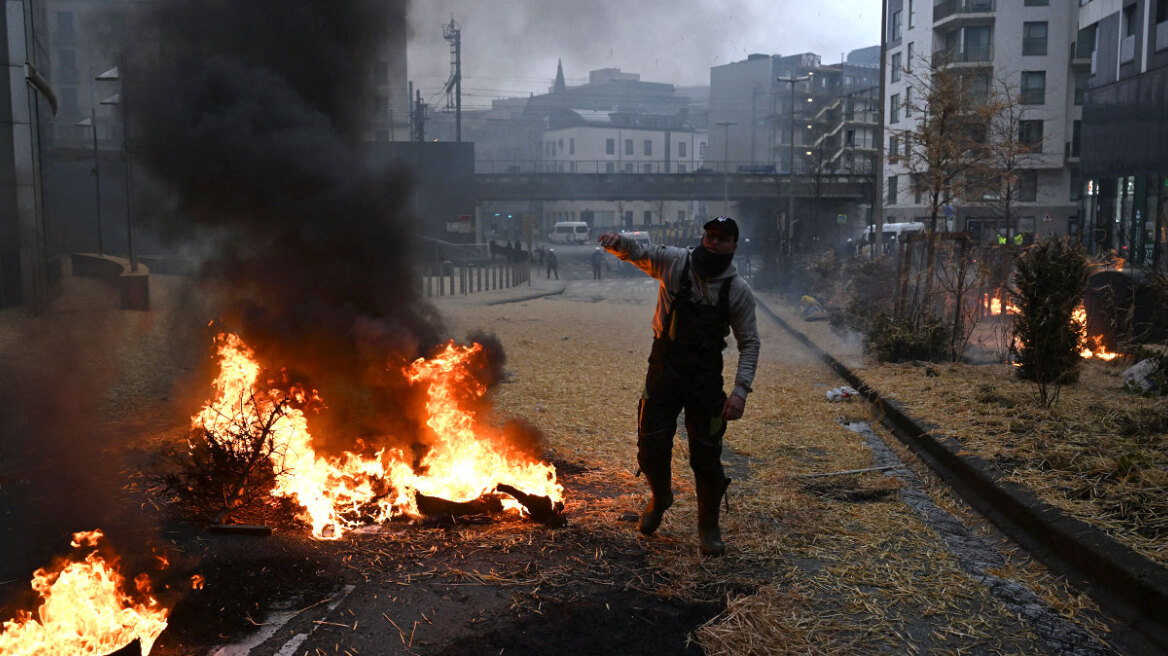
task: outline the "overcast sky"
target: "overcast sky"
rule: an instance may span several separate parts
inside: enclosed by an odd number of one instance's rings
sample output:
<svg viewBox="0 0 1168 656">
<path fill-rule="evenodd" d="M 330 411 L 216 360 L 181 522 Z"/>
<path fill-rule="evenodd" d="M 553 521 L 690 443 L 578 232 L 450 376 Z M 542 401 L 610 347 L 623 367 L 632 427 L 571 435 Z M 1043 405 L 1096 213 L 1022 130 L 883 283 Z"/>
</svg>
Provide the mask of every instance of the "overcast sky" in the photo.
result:
<svg viewBox="0 0 1168 656">
<path fill-rule="evenodd" d="M 590 70 L 612 67 L 641 75 L 642 81 L 708 86 L 710 67 L 744 59 L 752 53 L 789 55 L 812 51 L 822 56 L 824 63 L 838 63 L 843 52 L 879 44 L 880 0 L 656 0 L 411 0 L 408 75 L 427 102 L 442 105 L 441 89 L 451 72 L 450 44 L 444 39 L 442 26 L 453 18 L 461 28 L 464 109 L 488 107 L 491 99 L 546 92 L 554 76 L 557 60 L 562 60 L 568 86 L 586 83 Z"/>
</svg>

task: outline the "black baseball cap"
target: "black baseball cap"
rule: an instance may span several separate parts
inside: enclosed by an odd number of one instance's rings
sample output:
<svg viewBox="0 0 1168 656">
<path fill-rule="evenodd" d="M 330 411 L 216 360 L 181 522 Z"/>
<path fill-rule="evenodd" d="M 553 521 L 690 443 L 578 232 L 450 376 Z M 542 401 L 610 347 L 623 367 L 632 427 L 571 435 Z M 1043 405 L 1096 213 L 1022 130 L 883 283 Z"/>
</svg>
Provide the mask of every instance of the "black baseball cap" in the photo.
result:
<svg viewBox="0 0 1168 656">
<path fill-rule="evenodd" d="M 734 219 L 727 216 L 719 216 L 707 222 L 703 225 L 703 230 L 717 229 L 732 237 L 736 241 L 738 241 L 739 235 L 739 231 L 738 226 Z"/>
</svg>

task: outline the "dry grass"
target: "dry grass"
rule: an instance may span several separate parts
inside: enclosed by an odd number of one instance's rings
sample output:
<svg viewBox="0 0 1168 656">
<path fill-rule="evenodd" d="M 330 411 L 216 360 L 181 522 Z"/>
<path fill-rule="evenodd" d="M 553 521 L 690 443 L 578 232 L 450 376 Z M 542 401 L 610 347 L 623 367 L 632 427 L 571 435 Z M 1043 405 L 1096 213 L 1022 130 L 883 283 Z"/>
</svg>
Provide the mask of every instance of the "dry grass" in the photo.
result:
<svg viewBox="0 0 1168 656">
<path fill-rule="evenodd" d="M 959 441 L 968 452 L 980 456 L 998 468 L 1006 479 L 1035 491 L 1043 500 L 1098 528 L 1161 565 L 1168 565 L 1168 405 L 1162 398 L 1146 398 L 1123 392 L 1121 372 L 1131 363 L 1085 360 L 1079 383 L 1063 388 L 1058 403 L 1051 410 L 1040 406 L 1034 384 L 1016 379 L 1012 367 L 1006 364 L 921 363 L 903 364 L 878 363 L 861 357 L 854 342 L 844 352 L 853 370 L 874 388 L 903 406 L 910 416 Z M 795 320 L 794 325 L 834 355 L 842 344 L 825 323 L 811 324 Z"/>
<path fill-rule="evenodd" d="M 943 544 L 895 495 L 900 483 L 875 471 L 811 479 L 818 474 L 873 467 L 873 454 L 859 437 L 840 422 L 871 419 L 866 404 L 826 402 L 825 391 L 842 383 L 832 372 L 776 325 L 759 316 L 764 352 L 745 417 L 732 425 L 726 439 L 731 511 L 722 520 L 730 552 L 720 560 L 700 559 L 696 552 L 696 506 L 683 438 L 674 451 L 674 485 L 678 498 L 654 539 L 639 539 L 628 518 L 638 512 L 646 493 L 643 481 L 635 477 L 635 412 L 651 337 L 652 294 L 634 297 L 554 297 L 491 308 L 460 303 L 439 304 L 453 326 L 466 332 L 488 325 L 506 347 L 508 377 L 495 396 L 499 415 L 524 417 L 545 431 L 553 457 L 589 467 L 587 474 L 572 474 L 573 488 L 590 491 L 567 501 L 575 540 L 589 534 L 644 552 L 650 566 L 635 587 L 689 599 L 727 599 L 727 610 L 695 633 L 694 638 L 709 654 L 903 654 L 918 647 L 940 653 L 976 645 L 986 653 L 1039 654 L 1042 650 L 1034 636 L 983 587 L 962 572 Z M 730 348 L 726 371 L 735 366 Z"/>
</svg>

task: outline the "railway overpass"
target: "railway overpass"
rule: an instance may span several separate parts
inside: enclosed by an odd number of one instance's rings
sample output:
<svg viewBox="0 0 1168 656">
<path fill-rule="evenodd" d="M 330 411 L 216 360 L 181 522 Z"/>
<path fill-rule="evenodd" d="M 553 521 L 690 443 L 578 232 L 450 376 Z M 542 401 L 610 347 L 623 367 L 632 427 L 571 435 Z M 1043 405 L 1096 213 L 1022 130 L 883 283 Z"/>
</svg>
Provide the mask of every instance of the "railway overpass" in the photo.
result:
<svg viewBox="0 0 1168 656">
<path fill-rule="evenodd" d="M 794 197 L 798 199 L 830 199 L 844 201 L 869 202 L 872 196 L 874 180 L 872 176 L 858 175 L 791 175 L 774 173 L 696 171 L 684 173 L 650 173 L 628 172 L 582 173 L 526 171 L 506 172 L 475 172 L 474 179 L 474 195 L 476 202 L 491 201 L 550 201 L 583 200 L 635 201 L 676 200 L 720 200 L 725 197 L 732 201 L 756 200 Z"/>
</svg>

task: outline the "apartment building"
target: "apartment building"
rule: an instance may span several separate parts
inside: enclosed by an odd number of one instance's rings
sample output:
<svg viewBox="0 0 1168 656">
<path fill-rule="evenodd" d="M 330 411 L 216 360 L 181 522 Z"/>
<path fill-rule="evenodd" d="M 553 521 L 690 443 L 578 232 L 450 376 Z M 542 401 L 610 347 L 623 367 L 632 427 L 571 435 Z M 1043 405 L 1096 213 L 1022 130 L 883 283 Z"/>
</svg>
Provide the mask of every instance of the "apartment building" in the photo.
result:
<svg viewBox="0 0 1168 656">
<path fill-rule="evenodd" d="M 879 61 L 876 47 L 855 51 L 842 63 L 824 66 L 821 56 L 809 52 L 791 56 L 752 54 L 745 60 L 711 68 L 710 103 L 710 143 L 709 166 L 715 170 L 791 172 L 792 165 L 797 175 L 819 170 L 840 173 L 873 173 L 877 129 L 875 96 L 879 83 Z"/>
<path fill-rule="evenodd" d="M 1085 184 L 1080 206 L 1084 222 L 1083 242 L 1095 252 L 1114 249 L 1120 257 L 1164 271 L 1166 267 L 1164 249 L 1168 239 L 1168 50 L 1168 0 L 1079 0 L 1079 57 L 1090 71 L 1083 109 L 1081 166 Z"/>
<path fill-rule="evenodd" d="M 1000 204 L 989 196 L 946 199 L 948 208 L 942 217 L 944 231 L 970 231 L 981 240 L 1014 230 L 1034 236 L 1078 234 L 1081 230 L 1078 133 L 1087 74 L 1086 61 L 1076 55 L 1075 47 L 1079 32 L 1077 3 L 1060 0 L 885 0 L 887 14 L 885 115 L 886 155 L 883 175 L 885 223 L 927 220 L 932 210 L 918 188 L 901 153 L 903 134 L 911 131 L 921 114 L 911 111 L 919 102 L 921 71 L 948 69 L 999 89 L 1003 83 L 1018 105 L 1018 141 L 1030 144 L 1032 151 L 1020 158 L 1021 170 L 1018 197 L 1011 210 L 1016 218 L 1008 223 L 1001 215 Z"/>
<path fill-rule="evenodd" d="M 685 115 L 665 116 L 613 111 L 565 110 L 548 115 L 548 130 L 543 133 L 541 167 L 545 172 L 652 174 L 688 173 L 703 168 L 707 139 L 705 130 L 697 128 L 685 120 Z M 587 220 L 592 228 L 634 229 L 688 223 L 703 212 L 702 204 L 696 201 L 556 201 L 543 203 L 544 224 L 549 225 L 557 221 Z"/>
</svg>

